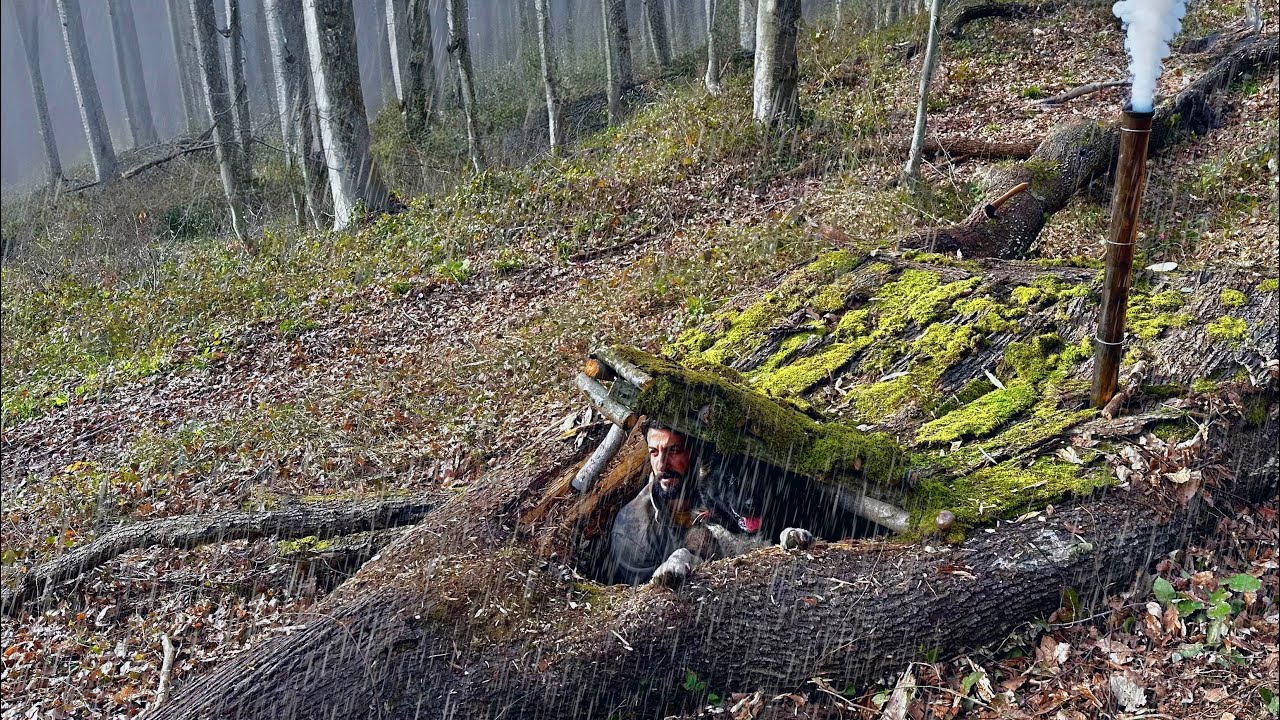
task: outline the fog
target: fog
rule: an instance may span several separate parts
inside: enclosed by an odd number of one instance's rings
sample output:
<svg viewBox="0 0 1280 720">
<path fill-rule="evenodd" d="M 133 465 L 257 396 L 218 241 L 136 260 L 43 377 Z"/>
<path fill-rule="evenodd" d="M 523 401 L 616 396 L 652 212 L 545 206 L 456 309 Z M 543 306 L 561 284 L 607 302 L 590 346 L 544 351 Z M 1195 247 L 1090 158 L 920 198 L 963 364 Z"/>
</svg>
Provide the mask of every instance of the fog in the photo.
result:
<svg viewBox="0 0 1280 720">
<path fill-rule="evenodd" d="M 0 0 L 0 88 L 0 183 L 7 192 L 44 182 L 43 150 L 14 0 Z M 39 54 L 49 109 L 65 176 L 74 181 L 90 179 L 87 142 L 83 131 L 54 0 L 30 0 L 38 13 Z M 132 0 L 147 94 L 160 141 L 171 140 L 184 130 L 184 119 L 166 0 Z M 98 90 L 117 153 L 123 154 L 122 167 L 130 166 L 127 150 L 131 145 L 106 0 L 81 0 L 81 11 Z M 471 0 L 469 9 L 473 58 L 482 90 L 486 74 L 503 72 L 520 54 L 519 3 L 515 0 Z M 383 0 L 354 0 L 363 94 L 368 115 L 374 117 L 392 94 Z M 603 63 L 601 0 L 552 0 L 552 31 L 558 45 L 557 54 L 570 62 Z M 259 45 L 267 43 L 260 13 L 262 0 L 241 0 L 246 75 L 255 130 L 271 136 L 277 127 L 266 84 L 272 82 L 270 68 L 262 66 Z M 701 46 L 705 31 L 701 0 L 667 0 L 673 45 L 686 49 Z M 443 0 L 430 0 L 440 82 L 453 82 L 447 71 L 446 26 Z M 643 26 L 641 0 L 628 0 L 633 51 L 638 65 L 652 60 Z M 810 16 L 826 2 L 805 2 L 805 15 Z M 214 0 L 221 26 L 225 26 L 224 1 Z M 722 5 L 738 7 L 734 0 L 721 0 Z M 186 0 L 178 4 L 187 13 Z"/>
</svg>

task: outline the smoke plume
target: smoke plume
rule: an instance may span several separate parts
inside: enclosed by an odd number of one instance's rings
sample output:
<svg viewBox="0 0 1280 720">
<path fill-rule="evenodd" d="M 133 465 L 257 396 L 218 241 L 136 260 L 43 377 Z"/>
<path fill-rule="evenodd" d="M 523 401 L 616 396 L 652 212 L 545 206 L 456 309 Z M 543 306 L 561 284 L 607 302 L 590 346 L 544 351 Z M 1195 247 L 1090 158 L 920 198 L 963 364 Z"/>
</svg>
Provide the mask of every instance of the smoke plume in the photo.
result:
<svg viewBox="0 0 1280 720">
<path fill-rule="evenodd" d="M 1169 41 L 1181 30 L 1181 20 L 1185 13 L 1185 0 L 1121 0 L 1113 5 L 1113 12 L 1124 24 L 1126 32 L 1125 44 L 1130 60 L 1130 71 L 1132 80 L 1131 101 L 1132 109 L 1137 112 L 1150 112 L 1153 108 L 1156 81 L 1160 77 L 1162 60 L 1169 55 Z"/>
</svg>

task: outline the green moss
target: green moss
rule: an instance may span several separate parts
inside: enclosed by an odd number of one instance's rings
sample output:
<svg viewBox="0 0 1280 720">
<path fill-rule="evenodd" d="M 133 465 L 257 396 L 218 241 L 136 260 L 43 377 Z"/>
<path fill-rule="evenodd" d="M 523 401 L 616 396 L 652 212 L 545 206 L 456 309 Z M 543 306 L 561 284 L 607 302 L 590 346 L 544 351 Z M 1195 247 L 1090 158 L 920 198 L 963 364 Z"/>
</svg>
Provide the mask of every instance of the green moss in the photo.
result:
<svg viewBox="0 0 1280 720">
<path fill-rule="evenodd" d="M 617 349 L 622 356 L 651 375 L 654 381 L 637 399 L 636 408 L 641 414 L 662 420 L 681 430 L 702 438 L 724 453 L 743 453 L 808 476 L 838 480 L 853 477 L 877 483 L 886 482 L 900 453 L 896 443 L 883 433 L 864 433 L 837 423 L 822 424 L 737 382 L 731 374 L 721 374 L 687 367 L 668 359 L 626 347 Z M 710 416 L 699 417 L 704 406 L 712 409 Z"/>
<path fill-rule="evenodd" d="M 1267 278 L 1257 285 L 1257 292 L 1275 292 L 1280 291 L 1280 279 L 1276 278 Z"/>
<path fill-rule="evenodd" d="M 1038 397 L 1034 387 L 1026 382 L 1008 385 L 1005 389 L 997 389 L 966 405 L 922 426 L 915 440 L 920 443 L 945 443 L 964 438 L 981 437 L 988 435 L 1020 413 L 1034 405 Z"/>
<path fill-rule="evenodd" d="M 1223 305 L 1230 308 L 1236 308 L 1243 307 L 1247 302 L 1247 296 L 1241 291 L 1229 288 L 1222 291 L 1220 295 L 1220 299 Z"/>
<path fill-rule="evenodd" d="M 1015 287 L 1011 292 L 1010 297 L 1015 305 L 1025 307 L 1042 307 L 1053 303 L 1063 298 L 1088 297 L 1093 291 L 1086 285 L 1071 285 L 1051 275 L 1043 275 L 1035 279 L 1032 285 Z"/>
<path fill-rule="evenodd" d="M 1025 310 L 1017 307 L 1009 307 L 986 295 L 978 295 L 973 297 L 963 298 L 955 302 L 952 307 L 957 317 L 971 319 L 975 329 L 986 334 L 1014 331 L 1017 327 L 1015 320 L 1025 314 Z"/>
<path fill-rule="evenodd" d="M 1193 436 L 1197 430 L 1197 426 L 1193 423 L 1186 421 L 1162 421 L 1153 426 L 1151 432 L 1157 437 L 1167 442 L 1180 442 Z"/>
<path fill-rule="evenodd" d="M 980 338 L 971 326 L 956 326 L 933 324 L 928 327 L 919 339 L 909 344 L 908 354 L 913 355 L 913 363 L 906 375 L 853 389 L 845 401 L 856 410 L 861 422 L 879 422 L 908 403 L 914 403 L 927 412 L 936 403 L 935 390 L 938 380 L 947 369 L 967 353 L 975 348 Z"/>
<path fill-rule="evenodd" d="M 1066 496 L 1084 496 L 1109 483 L 1107 477 L 1095 469 L 1042 457 L 1029 465 L 1011 460 L 945 482 L 937 479 L 924 479 L 913 498 L 912 516 L 923 530 L 929 527 L 922 521 L 935 517 L 938 511 L 946 508 L 955 514 L 958 528 L 972 527 L 998 518 L 1009 519 L 1029 510 L 1041 508 Z"/>
<path fill-rule="evenodd" d="M 316 536 L 312 535 L 292 540 L 281 540 L 277 542 L 277 553 L 281 555 L 291 555 L 303 553 L 321 553 L 335 546 L 335 539 L 321 539 Z"/>
<path fill-rule="evenodd" d="M 1041 334 L 1029 342 L 1012 342 L 1006 347 L 1002 364 L 1003 369 L 1014 373 L 1017 378 L 1027 383 L 1037 383 L 1044 379 L 1057 365 L 1059 359 L 1056 353 L 1063 345 L 1062 339 L 1056 334 Z"/>
<path fill-rule="evenodd" d="M 1192 318 L 1184 313 L 1173 314 L 1169 312 L 1182 306 L 1183 298 L 1177 290 L 1171 290 L 1154 295 L 1137 292 L 1131 295 L 1126 320 L 1127 331 L 1141 340 L 1148 343 L 1158 339 L 1166 329 L 1186 326 Z"/>
<path fill-rule="evenodd" d="M 1184 304 L 1183 294 L 1177 290 L 1172 289 L 1150 296 L 1149 303 L 1151 308 L 1157 311 L 1164 312 L 1169 312 L 1178 310 L 1182 308 Z"/>
<path fill-rule="evenodd" d="M 705 338 L 692 334 L 687 334 L 675 343 L 678 348 L 698 348 L 704 359 L 714 363 L 727 364 L 759 348 L 767 339 L 766 330 L 795 311 L 813 302 L 836 310 L 843 306 L 844 299 L 855 284 L 868 283 L 867 274 L 879 274 L 871 267 L 853 277 L 849 274 L 861 263 L 865 256 L 848 251 L 835 251 L 821 256 L 800 271 L 792 274 L 776 289 L 739 314 L 725 313 L 717 318 L 728 326 L 709 346 Z"/>
<path fill-rule="evenodd" d="M 801 394 L 831 376 L 852 359 L 857 352 L 866 346 L 868 340 L 832 343 L 819 354 L 801 358 L 769 375 L 756 384 L 757 388 L 769 395 L 779 397 Z"/>
<path fill-rule="evenodd" d="M 1194 392 L 1203 394 L 1216 392 L 1218 386 L 1218 382 L 1205 378 L 1194 380 L 1192 384 L 1192 389 Z"/>
<path fill-rule="evenodd" d="M 1233 347 L 1237 346 L 1247 338 L 1248 330 L 1246 323 L 1241 319 L 1229 316 L 1224 316 L 1206 325 L 1205 330 L 1208 335 L 1216 340 L 1227 342 Z"/>
</svg>

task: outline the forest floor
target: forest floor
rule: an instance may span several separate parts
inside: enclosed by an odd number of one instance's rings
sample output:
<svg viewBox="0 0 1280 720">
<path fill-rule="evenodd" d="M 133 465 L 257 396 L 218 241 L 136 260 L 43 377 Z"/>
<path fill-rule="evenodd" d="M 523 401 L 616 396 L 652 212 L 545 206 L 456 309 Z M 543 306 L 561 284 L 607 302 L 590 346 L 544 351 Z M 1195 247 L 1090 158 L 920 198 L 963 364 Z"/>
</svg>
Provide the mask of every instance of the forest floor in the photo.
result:
<svg viewBox="0 0 1280 720">
<path fill-rule="evenodd" d="M 424 493 L 463 493 L 478 470 L 500 464 L 532 467 L 556 443 L 582 442 L 594 419 L 573 391 L 572 377 L 590 347 L 619 342 L 656 351 L 715 309 L 752 300 L 831 242 L 815 230 L 820 223 L 842 229 L 864 250 L 886 246 L 911 229 L 965 216 L 991 163 L 940 158 L 929 164 L 918 193 L 891 187 L 912 122 L 919 61 L 894 59 L 904 44 L 923 37 L 918 21 L 865 35 L 813 25 L 803 30 L 801 101 L 812 114 L 804 130 L 778 143 L 751 125 L 749 78 L 734 75 L 718 98 L 691 82 L 656 83 L 629 122 L 584 141 L 564 156 L 470 179 L 448 194 L 413 199 L 407 211 L 340 235 L 269 226 L 256 258 L 215 237 L 143 243 L 145 251 L 66 266 L 47 257 L 6 263 L 3 272 L 3 565 L 6 579 L 59 555 L 120 522 L 200 512 Z M 1279 617 L 1276 503 L 1223 510 L 1215 542 L 1161 561 L 1155 587 L 1080 603 L 1093 614 L 1076 618 L 1070 606 L 994 648 L 916 663 L 910 717 L 951 717 L 962 710 L 989 717 L 1264 717 L 1276 715 Z M 121 555 L 57 592 L 48 608 L 4 622 L 1 717 L 131 717 L 152 702 L 159 684 L 163 635 L 178 647 L 170 677 L 177 688 L 217 662 L 299 626 L 332 583 L 303 570 L 288 544 L 264 540 L 217 543 L 190 550 L 154 547 Z M 1035 139 L 1067 117 L 1111 118 L 1123 91 L 1108 91 L 1049 108 L 1037 100 L 1080 84 L 1125 77 L 1123 41 L 1103 4 L 1086 4 L 1030 21 L 980 21 L 945 43 L 931 102 L 930 133 L 1002 141 Z M 1230 89 L 1225 126 L 1151 160 L 1140 263 L 1234 264 L 1276 277 L 1278 82 L 1273 74 Z M 803 713 L 877 717 L 900 677 L 874 688 L 838 688 L 818 678 L 783 698 L 728 694 L 704 714 L 749 717 L 767 705 L 804 706 Z M 1052 217 L 1039 244 L 1045 258 L 1099 257 L 1108 209 L 1104 187 Z M 1176 52 L 1167 61 L 1160 94 L 1176 93 L 1209 64 L 1210 57 Z M 1237 23 L 1237 11 L 1204 2 L 1193 5 L 1184 38 Z"/>
</svg>

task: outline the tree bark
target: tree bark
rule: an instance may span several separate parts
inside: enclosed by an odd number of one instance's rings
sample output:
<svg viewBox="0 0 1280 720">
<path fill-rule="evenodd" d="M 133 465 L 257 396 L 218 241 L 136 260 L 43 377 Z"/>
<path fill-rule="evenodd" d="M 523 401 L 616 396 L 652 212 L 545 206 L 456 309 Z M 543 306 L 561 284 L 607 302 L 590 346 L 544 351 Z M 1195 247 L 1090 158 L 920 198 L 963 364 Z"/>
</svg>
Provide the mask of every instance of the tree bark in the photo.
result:
<svg viewBox="0 0 1280 720">
<path fill-rule="evenodd" d="M 252 146 L 252 133 L 248 91 L 245 73 L 245 58 L 243 48 L 243 28 L 239 0 L 226 0 L 225 10 L 228 25 L 226 32 L 229 42 L 227 48 L 227 63 L 234 114 L 235 133 L 240 146 L 243 165 L 242 171 L 247 179 Z"/>
<path fill-rule="evenodd" d="M 390 60 L 390 66 L 396 99 L 403 104 L 408 96 L 408 89 L 406 84 L 411 43 L 409 37 L 413 25 L 408 21 L 406 0 L 386 0 L 385 13 L 385 21 Z"/>
<path fill-rule="evenodd" d="M 756 121 L 775 127 L 793 124 L 799 114 L 798 93 L 799 66 L 796 53 L 798 26 L 801 13 L 801 0 L 758 0 L 756 45 L 754 62 L 753 115 Z"/>
<path fill-rule="evenodd" d="M 447 19 L 450 36 L 450 52 L 454 57 L 459 82 L 460 98 L 465 120 L 470 158 L 475 172 L 479 173 L 484 172 L 486 165 L 479 128 L 478 113 L 468 29 L 468 0 L 447 0 Z"/>
<path fill-rule="evenodd" d="M 923 62 L 919 87 L 916 117 L 911 147 L 903 172 L 904 179 L 913 184 L 918 178 L 927 129 L 928 96 L 929 86 L 937 64 L 940 52 L 939 45 L 939 23 L 941 11 L 941 0 L 931 0 L 927 46 Z"/>
<path fill-rule="evenodd" d="M 212 0 L 188 0 L 206 102 L 213 119 L 212 136 L 225 195 L 229 206 L 233 232 L 238 239 L 252 249 L 245 223 L 244 210 L 245 175 L 243 154 L 234 132 L 231 102 L 222 70 L 223 56 L 220 50 L 220 35 L 217 25 Z"/>
<path fill-rule="evenodd" d="M 157 519 L 122 525 L 63 555 L 20 576 L 18 586 L 11 591 L 5 590 L 1 604 L 5 616 L 14 616 L 29 602 L 55 587 L 128 551 L 157 545 L 184 548 L 239 539 L 270 537 L 288 539 L 314 536 L 323 539 L 414 524 L 426 516 L 437 503 L 430 497 L 400 498 L 354 504 L 331 502 L 303 504 L 264 512 L 228 512 L 210 515 L 191 515 Z"/>
<path fill-rule="evenodd" d="M 37 128 L 43 145 L 46 164 L 46 177 L 50 187 L 55 187 L 62 181 L 62 166 L 50 118 L 39 55 L 40 41 L 38 9 L 30 4 L 29 0 L 15 0 L 14 9 L 19 25 L 19 38 L 22 43 L 37 117 Z"/>
<path fill-rule="evenodd" d="M 303 25 L 301 0 L 264 0 L 268 39 L 270 44 L 282 136 L 284 144 L 286 167 L 300 171 L 302 186 L 300 199 L 295 189 L 295 210 L 299 224 L 303 224 L 302 205 L 312 226 L 318 229 L 323 228 L 327 179 L 323 155 L 316 150 L 317 120 L 312 95 L 311 65 Z"/>
<path fill-rule="evenodd" d="M 740 51 L 754 55 L 756 46 L 756 21 L 757 15 L 756 0 L 739 0 L 738 34 Z"/>
<path fill-rule="evenodd" d="M 716 0 L 704 0 L 704 4 L 706 23 L 707 65 L 704 80 L 705 85 L 709 93 L 717 96 L 721 90 L 719 74 L 719 67 L 720 63 L 717 51 L 714 30 L 714 23 L 717 6 Z"/>
<path fill-rule="evenodd" d="M 632 58 L 625 0 L 601 0 L 607 81 L 607 92 L 610 124 L 616 124 L 620 121 L 624 112 L 623 93 L 634 83 Z"/>
<path fill-rule="evenodd" d="M 432 19 L 428 0 L 409 0 L 407 12 L 408 31 L 407 40 L 409 49 L 405 76 L 403 111 L 407 129 L 411 137 L 420 140 L 429 127 L 436 109 L 437 83 L 435 68 Z"/>
<path fill-rule="evenodd" d="M 254 42 L 252 46 L 253 67 L 257 80 L 261 85 L 267 111 L 260 115 L 266 115 L 278 111 L 280 104 L 276 91 L 275 77 L 266 18 L 265 0 L 258 0 L 253 6 L 253 15 L 251 23 L 254 29 Z"/>
<path fill-rule="evenodd" d="M 351 0 L 304 0 L 304 18 L 317 116 L 322 137 L 333 209 L 335 230 L 345 229 L 355 220 L 356 209 L 362 204 L 365 212 L 380 213 L 389 209 L 390 196 L 370 153 L 370 136 L 360 82 L 355 36 L 355 23 Z"/>
<path fill-rule="evenodd" d="M 195 74 L 197 63 L 192 49 L 194 41 L 189 24 L 189 11 L 185 5 L 185 0 L 168 0 L 166 5 L 170 26 L 170 33 L 174 54 L 176 70 L 184 115 L 185 129 L 188 134 L 198 133 L 209 121 L 209 114 L 202 98 L 201 85 Z"/>
<path fill-rule="evenodd" d="M 535 0 L 536 9 L 536 28 L 540 58 L 540 65 L 544 88 L 548 122 L 549 144 L 553 153 L 558 152 L 562 143 L 560 126 L 559 103 L 555 79 L 555 71 L 553 63 L 550 10 L 547 0 Z"/>
<path fill-rule="evenodd" d="M 1000 172 L 988 183 L 986 196 L 960 224 L 913 233 L 902 239 L 900 247 L 930 249 L 940 252 L 961 251 L 964 255 L 1009 258 L 1026 257 L 1033 253 L 1035 241 L 1049 216 L 1061 208 L 1085 184 L 1104 175 L 1113 167 L 1118 147 L 1118 128 L 1114 125 L 1103 125 L 1087 121 L 1069 121 L 1054 128 L 1028 160 Z M 1202 133 L 1218 125 L 1220 116 L 1213 97 L 1241 74 L 1275 66 L 1279 55 L 1276 34 L 1252 38 L 1222 57 L 1212 68 L 1172 99 L 1157 107 L 1149 147 L 1152 154 L 1185 135 Z M 1031 189 L 1010 200 L 995 219 L 987 216 L 985 207 L 993 198 L 1026 181 Z"/>
<path fill-rule="evenodd" d="M 143 72 L 131 0 L 108 0 L 108 10 L 111 21 L 113 43 L 131 137 L 135 147 L 154 144 L 158 140 L 153 120 Z"/>
<path fill-rule="evenodd" d="M 663 70 L 669 68 L 672 62 L 673 56 L 667 21 L 666 9 L 663 0 L 643 0 L 643 8 L 645 15 L 645 22 L 652 50 L 658 67 Z"/>
<path fill-rule="evenodd" d="M 118 165 L 109 129 L 104 115 L 86 42 L 79 0 L 57 0 L 57 7 L 63 30 L 63 37 L 82 122 L 85 132 L 96 181 L 102 183 L 118 176 Z"/>
</svg>

